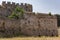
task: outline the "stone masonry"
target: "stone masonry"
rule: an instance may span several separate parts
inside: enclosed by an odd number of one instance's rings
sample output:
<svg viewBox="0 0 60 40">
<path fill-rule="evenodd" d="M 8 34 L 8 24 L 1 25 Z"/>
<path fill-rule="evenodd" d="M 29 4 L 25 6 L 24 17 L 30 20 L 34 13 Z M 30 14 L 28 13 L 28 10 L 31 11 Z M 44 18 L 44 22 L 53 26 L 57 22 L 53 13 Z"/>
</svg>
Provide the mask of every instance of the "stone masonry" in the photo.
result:
<svg viewBox="0 0 60 40">
<path fill-rule="evenodd" d="M 21 3 L 21 5 L 17 4 L 19 3 L 15 4 L 13 1 L 12 4 L 9 2 L 6 3 L 4 0 L 2 3 L 2 5 L 0 5 L 0 15 L 3 17 L 0 17 L 0 34 L 3 35 L 9 35 L 10 36 L 14 34 L 18 34 L 22 33 L 23 35 L 32 36 L 57 36 L 58 35 L 57 24 L 57 20 L 56 16 L 51 15 L 51 16 L 47 14 L 43 13 L 37 13 L 37 14 L 33 12 L 32 11 L 32 5 L 24 3 L 26 4 Z M 25 11 L 24 15 L 24 19 L 20 19 L 16 20 L 17 19 L 10 19 L 5 17 L 8 15 L 10 15 L 16 6 L 18 6 L 22 7 Z"/>
</svg>

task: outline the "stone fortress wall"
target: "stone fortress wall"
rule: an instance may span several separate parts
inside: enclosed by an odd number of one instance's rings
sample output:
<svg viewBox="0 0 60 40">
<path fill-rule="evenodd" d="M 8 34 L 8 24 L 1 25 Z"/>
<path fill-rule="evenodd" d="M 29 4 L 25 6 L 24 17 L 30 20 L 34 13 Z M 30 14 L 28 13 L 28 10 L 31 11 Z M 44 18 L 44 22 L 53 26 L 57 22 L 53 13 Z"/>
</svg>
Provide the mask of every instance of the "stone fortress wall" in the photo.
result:
<svg viewBox="0 0 60 40">
<path fill-rule="evenodd" d="M 28 4 L 29 5 L 25 4 L 24 6 L 22 2 L 21 5 L 13 3 L 11 5 L 10 2 L 7 2 L 7 5 L 6 2 L 2 2 L 2 5 L 0 7 L 0 15 L 4 16 L 2 17 L 0 17 L 0 34 L 6 35 L 7 34 L 11 36 L 11 35 L 16 34 L 22 33 L 22 34 L 30 36 L 57 36 L 58 35 L 57 24 L 57 20 L 56 16 L 51 15 L 51 16 L 47 14 L 43 13 L 37 13 L 37 14 L 33 12 L 32 11 L 32 5 Z M 13 19 L 3 18 L 7 15 L 10 15 L 12 11 L 15 7 L 17 5 L 18 5 L 23 8 L 26 12 L 24 14 L 24 19 L 20 19 L 16 20 L 15 19 L 11 20 Z M 27 7 L 28 7 L 28 8 L 27 9 Z"/>
</svg>

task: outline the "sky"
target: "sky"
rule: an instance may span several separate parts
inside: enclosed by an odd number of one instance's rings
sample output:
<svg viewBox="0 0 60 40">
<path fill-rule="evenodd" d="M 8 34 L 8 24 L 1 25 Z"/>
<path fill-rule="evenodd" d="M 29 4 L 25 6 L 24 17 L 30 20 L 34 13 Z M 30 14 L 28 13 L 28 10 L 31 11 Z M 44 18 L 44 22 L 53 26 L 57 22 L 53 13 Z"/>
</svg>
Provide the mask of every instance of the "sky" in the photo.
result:
<svg viewBox="0 0 60 40">
<path fill-rule="evenodd" d="M 60 14 L 60 0 L 0 0 L 0 3 L 2 3 L 2 1 L 7 1 L 19 3 L 26 3 L 34 5 L 33 6 L 33 12 L 46 13 L 52 12 L 50 13 L 55 14 Z"/>
</svg>

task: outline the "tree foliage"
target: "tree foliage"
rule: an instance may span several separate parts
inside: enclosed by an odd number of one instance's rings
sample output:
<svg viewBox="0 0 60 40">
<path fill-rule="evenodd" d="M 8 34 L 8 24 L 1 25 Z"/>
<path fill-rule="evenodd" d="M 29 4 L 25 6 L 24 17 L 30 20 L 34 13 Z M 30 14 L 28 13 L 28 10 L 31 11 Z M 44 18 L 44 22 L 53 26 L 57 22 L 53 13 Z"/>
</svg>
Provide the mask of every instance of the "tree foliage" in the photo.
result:
<svg viewBox="0 0 60 40">
<path fill-rule="evenodd" d="M 49 13 L 50 17 L 52 15 L 50 11 Z"/>
<path fill-rule="evenodd" d="M 18 7 L 15 8 L 15 9 L 9 17 L 10 18 L 20 19 L 19 18 L 19 17 L 23 17 L 24 11 L 22 8 Z"/>
</svg>

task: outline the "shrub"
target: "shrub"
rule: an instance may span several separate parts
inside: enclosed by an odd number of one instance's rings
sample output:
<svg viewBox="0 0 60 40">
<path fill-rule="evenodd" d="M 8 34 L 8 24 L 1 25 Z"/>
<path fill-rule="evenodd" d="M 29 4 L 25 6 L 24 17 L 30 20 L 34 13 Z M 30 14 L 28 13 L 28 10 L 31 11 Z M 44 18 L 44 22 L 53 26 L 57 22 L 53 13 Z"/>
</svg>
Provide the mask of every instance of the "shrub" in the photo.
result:
<svg viewBox="0 0 60 40">
<path fill-rule="evenodd" d="M 22 8 L 18 7 L 17 6 L 10 16 L 7 17 L 12 18 L 19 19 L 20 16 L 22 19 L 24 12 L 24 10 Z"/>
<path fill-rule="evenodd" d="M 50 17 L 52 15 L 50 11 L 49 13 Z"/>
</svg>

